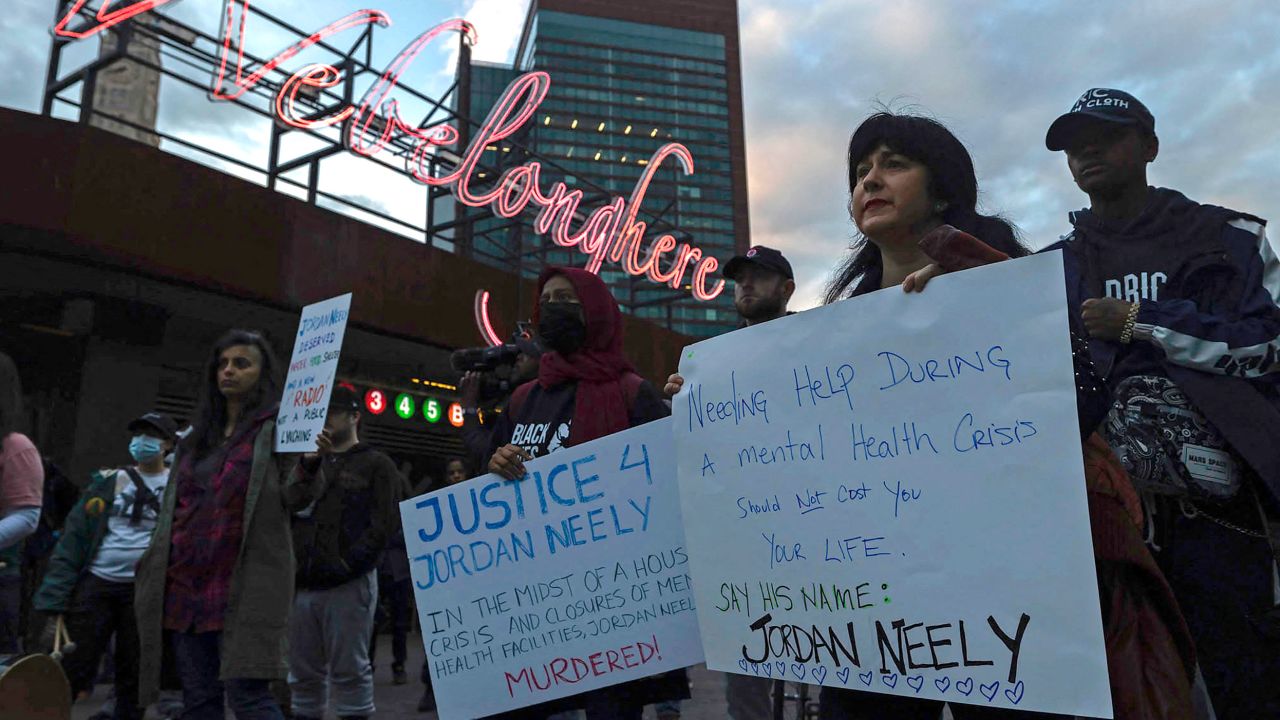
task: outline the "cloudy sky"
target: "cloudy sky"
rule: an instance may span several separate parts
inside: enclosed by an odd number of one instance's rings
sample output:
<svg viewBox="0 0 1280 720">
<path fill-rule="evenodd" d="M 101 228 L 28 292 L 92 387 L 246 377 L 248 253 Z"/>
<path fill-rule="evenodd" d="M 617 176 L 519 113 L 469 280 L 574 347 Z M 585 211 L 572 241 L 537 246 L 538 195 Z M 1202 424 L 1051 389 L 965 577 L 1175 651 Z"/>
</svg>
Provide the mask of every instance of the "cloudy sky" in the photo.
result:
<svg viewBox="0 0 1280 720">
<path fill-rule="evenodd" d="M 1086 89 L 1097 85 L 1127 89 L 1145 102 L 1155 115 L 1162 153 L 1150 171 L 1152 183 L 1178 188 L 1196 200 L 1228 205 L 1274 219 L 1280 214 L 1280 4 L 1273 0 L 892 0 L 740 0 L 752 243 L 778 246 L 793 260 L 799 281 L 798 308 L 814 305 L 834 263 L 851 241 L 843 151 L 850 132 L 880 104 L 927 113 L 945 122 L 970 149 L 977 165 L 983 205 L 1016 221 L 1031 246 L 1044 246 L 1066 230 L 1066 213 L 1087 200 L 1071 183 L 1062 154 L 1044 150 L 1044 129 Z M 379 60 L 388 60 L 413 36 L 444 18 L 460 14 L 476 22 L 480 35 L 477 58 L 500 61 L 510 58 L 527 0 L 381 0 L 373 5 L 393 16 L 393 27 L 379 31 Z M 54 3 L 20 0 L 0 15 L 0 105 L 38 111 Z M 238 157 L 261 161 L 265 148 L 265 124 L 230 106 L 210 104 L 200 93 L 166 86 L 162 92 L 161 125 Z M 392 213 L 414 206 L 416 191 L 388 173 L 353 168 L 338 193 L 373 196 Z M 255 0 L 256 5 L 308 29 L 364 6 L 352 0 Z M 411 85 L 441 88 L 448 82 L 450 53 L 442 45 L 415 64 Z M 165 10 L 215 34 L 222 0 L 181 0 Z M 96 52 L 96 40 L 81 42 L 78 52 Z"/>
</svg>

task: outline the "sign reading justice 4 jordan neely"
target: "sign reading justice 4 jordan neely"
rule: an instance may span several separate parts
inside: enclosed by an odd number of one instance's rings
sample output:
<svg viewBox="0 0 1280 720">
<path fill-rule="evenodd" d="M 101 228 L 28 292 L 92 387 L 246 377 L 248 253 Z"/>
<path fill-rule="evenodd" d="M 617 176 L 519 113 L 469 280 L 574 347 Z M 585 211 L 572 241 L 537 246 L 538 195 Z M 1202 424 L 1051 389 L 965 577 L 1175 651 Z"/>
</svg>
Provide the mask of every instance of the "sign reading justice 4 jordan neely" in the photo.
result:
<svg viewBox="0 0 1280 720">
<path fill-rule="evenodd" d="M 490 474 L 402 503 L 401 510 L 424 641 L 440 715 L 442 719 L 480 717 L 696 664 L 702 657 L 676 484 L 670 419 L 665 419 L 525 462 L 526 476 L 513 482 Z"/>
<path fill-rule="evenodd" d="M 1083 474 L 1061 257 L 1050 253 L 939 277 L 920 295 L 893 288 L 738 331 L 687 348 L 680 364 L 686 383 L 673 403 L 680 489 L 687 541 L 707 665 L 713 669 L 863 692 L 887 693 L 944 701 L 1095 717 L 1112 714 Z"/>
</svg>

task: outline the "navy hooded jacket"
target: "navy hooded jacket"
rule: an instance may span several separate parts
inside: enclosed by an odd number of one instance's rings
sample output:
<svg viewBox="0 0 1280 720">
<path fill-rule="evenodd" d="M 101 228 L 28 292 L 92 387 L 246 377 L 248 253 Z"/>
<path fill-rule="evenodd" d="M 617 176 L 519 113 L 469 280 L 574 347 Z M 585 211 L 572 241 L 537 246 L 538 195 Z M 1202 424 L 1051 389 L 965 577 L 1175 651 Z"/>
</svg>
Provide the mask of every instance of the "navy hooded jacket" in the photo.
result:
<svg viewBox="0 0 1280 720">
<path fill-rule="evenodd" d="M 1150 374 L 1167 376 L 1182 389 L 1271 488 L 1273 496 L 1280 502 L 1280 262 L 1266 234 L 1264 220 L 1228 209 L 1195 203 L 1173 190 L 1152 187 L 1147 210 L 1116 235 L 1140 237 L 1164 234 L 1171 243 L 1194 242 L 1194 251 L 1180 253 L 1184 260 L 1170 273 L 1158 300 L 1142 300 L 1133 343 L 1147 343 L 1158 352 L 1144 354 L 1152 359 L 1148 365 L 1125 363 L 1125 375 Z M 1075 313 L 1092 294 L 1088 262 L 1090 238 L 1110 231 L 1087 209 L 1069 214 L 1075 230 L 1044 251 L 1063 250 L 1069 304 Z M 1090 340 L 1090 351 L 1097 369 L 1113 385 L 1124 378 L 1111 376 L 1124 346 L 1113 342 Z"/>
</svg>

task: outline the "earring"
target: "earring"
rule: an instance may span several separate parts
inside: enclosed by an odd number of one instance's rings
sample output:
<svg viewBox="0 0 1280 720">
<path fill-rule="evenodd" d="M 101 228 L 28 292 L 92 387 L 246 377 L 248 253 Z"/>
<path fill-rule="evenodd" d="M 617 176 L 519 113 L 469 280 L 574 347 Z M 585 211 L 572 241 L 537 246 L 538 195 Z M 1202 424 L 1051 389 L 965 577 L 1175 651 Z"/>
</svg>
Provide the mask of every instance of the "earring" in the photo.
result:
<svg viewBox="0 0 1280 720">
<path fill-rule="evenodd" d="M 942 213 L 947 207 L 947 203 L 943 201 L 939 201 L 934 204 L 933 208 L 936 213 Z"/>
</svg>

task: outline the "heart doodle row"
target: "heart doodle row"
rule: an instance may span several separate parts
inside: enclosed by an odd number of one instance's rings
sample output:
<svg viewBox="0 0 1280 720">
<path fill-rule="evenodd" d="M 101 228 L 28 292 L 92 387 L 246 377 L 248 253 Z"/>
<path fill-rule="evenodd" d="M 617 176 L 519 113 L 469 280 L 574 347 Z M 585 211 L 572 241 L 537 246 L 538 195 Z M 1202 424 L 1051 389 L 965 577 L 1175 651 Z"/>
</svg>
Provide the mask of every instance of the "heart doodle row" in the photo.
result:
<svg viewBox="0 0 1280 720">
<path fill-rule="evenodd" d="M 803 664 L 780 661 L 761 663 L 751 663 L 741 658 L 737 663 L 744 673 L 749 672 L 757 676 L 781 679 L 787 679 L 788 669 L 795 680 L 824 684 L 829 672 L 825 666 L 809 667 Z M 971 677 L 953 682 L 949 677 L 938 677 L 933 682 L 939 693 L 945 693 L 952 689 L 967 698 L 975 691 L 975 682 Z M 895 689 L 900 679 L 917 694 L 922 690 L 925 680 L 923 676 L 917 675 L 901 677 L 897 673 L 880 674 L 880 682 L 889 689 Z M 1020 680 L 1003 691 L 1009 703 L 1016 705 L 1024 698 L 1024 682 Z M 1000 692 L 1001 681 L 977 685 L 977 690 L 989 702 L 993 702 Z M 856 675 L 856 679 L 869 688 L 874 685 L 875 671 L 867 671 Z M 851 668 L 846 667 L 833 673 L 843 685 L 848 686 L 852 677 Z"/>
</svg>

